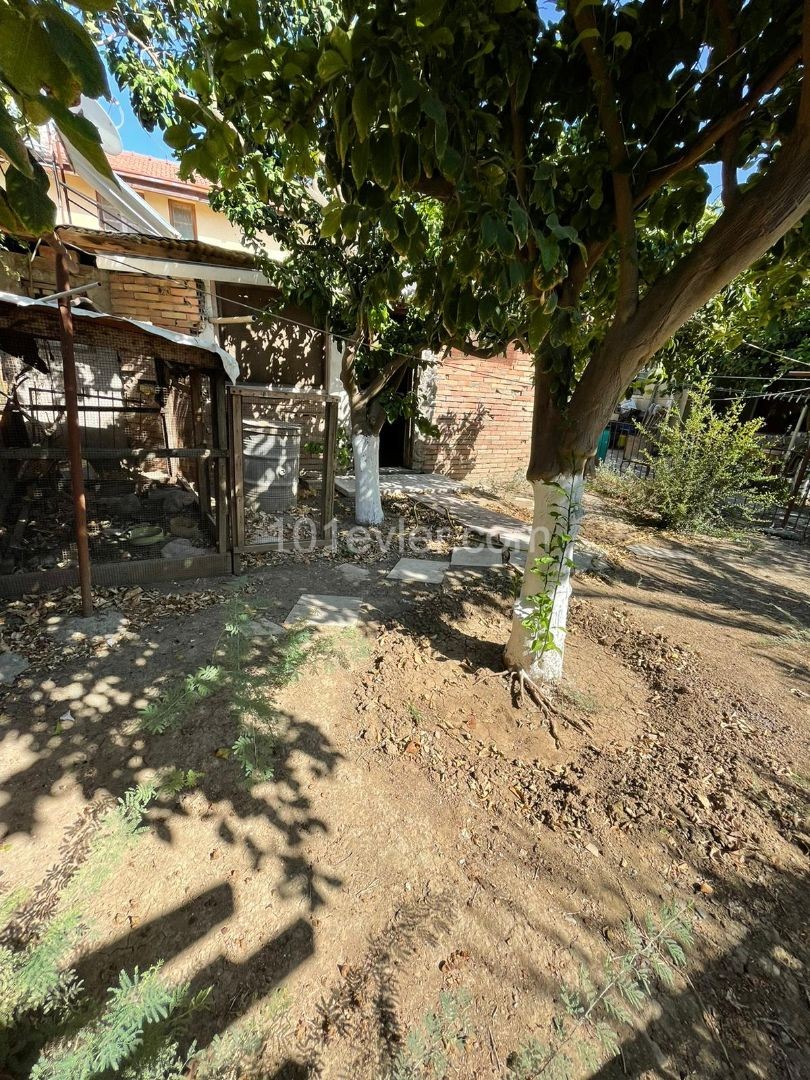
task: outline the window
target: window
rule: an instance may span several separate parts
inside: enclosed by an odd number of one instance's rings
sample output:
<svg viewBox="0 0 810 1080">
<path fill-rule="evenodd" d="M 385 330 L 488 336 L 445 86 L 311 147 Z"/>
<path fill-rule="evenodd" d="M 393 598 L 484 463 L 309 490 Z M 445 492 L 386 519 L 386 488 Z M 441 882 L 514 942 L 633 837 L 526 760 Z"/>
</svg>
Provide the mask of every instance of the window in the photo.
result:
<svg viewBox="0 0 810 1080">
<path fill-rule="evenodd" d="M 196 225 L 195 210 L 193 204 L 185 202 L 178 202 L 169 200 L 169 216 L 171 225 L 177 230 L 182 238 L 192 240 L 196 239 Z"/>
</svg>

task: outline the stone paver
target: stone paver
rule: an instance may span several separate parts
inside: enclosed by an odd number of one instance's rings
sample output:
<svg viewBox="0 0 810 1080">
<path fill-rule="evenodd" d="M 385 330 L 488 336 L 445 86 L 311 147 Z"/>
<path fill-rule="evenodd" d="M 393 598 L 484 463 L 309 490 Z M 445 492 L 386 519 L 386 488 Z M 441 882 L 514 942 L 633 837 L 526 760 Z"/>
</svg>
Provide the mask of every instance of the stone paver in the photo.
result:
<svg viewBox="0 0 810 1080">
<path fill-rule="evenodd" d="M 427 560 L 412 558 L 402 558 L 387 575 L 388 579 L 405 581 L 412 583 L 441 584 L 445 573 L 450 564 L 446 561 Z"/>
<path fill-rule="evenodd" d="M 502 565 L 504 560 L 503 549 L 485 546 L 477 547 L 457 547 L 453 549 L 451 557 L 451 567 L 488 567 Z"/>
<path fill-rule="evenodd" d="M 17 677 L 29 667 L 29 661 L 24 657 L 18 654 L 11 652 L 0 653 L 0 684 L 10 685 L 15 681 Z"/>
<path fill-rule="evenodd" d="M 292 625 L 296 623 L 303 623 L 325 628 L 343 628 L 356 625 L 360 620 L 363 603 L 362 598 L 346 596 L 303 594 L 288 614 L 284 625 Z"/>
<path fill-rule="evenodd" d="M 628 550 L 641 558 L 672 561 L 695 561 L 695 555 L 687 551 L 683 551 L 676 548 L 659 547 L 643 544 L 636 544 L 632 545 L 628 545 Z"/>
</svg>

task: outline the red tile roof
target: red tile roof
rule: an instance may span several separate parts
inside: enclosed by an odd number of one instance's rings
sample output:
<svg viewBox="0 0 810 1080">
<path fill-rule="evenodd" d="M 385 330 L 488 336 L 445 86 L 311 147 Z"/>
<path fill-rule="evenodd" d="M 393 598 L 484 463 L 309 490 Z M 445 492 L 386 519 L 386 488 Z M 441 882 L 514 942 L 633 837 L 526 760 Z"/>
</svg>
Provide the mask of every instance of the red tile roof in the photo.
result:
<svg viewBox="0 0 810 1080">
<path fill-rule="evenodd" d="M 197 176 L 191 180 L 183 180 L 179 175 L 179 165 L 174 162 L 128 151 L 124 151 L 116 156 L 108 156 L 112 169 L 129 180 L 138 178 L 146 180 L 163 181 L 195 188 L 202 191 L 209 191 L 211 184 Z"/>
</svg>

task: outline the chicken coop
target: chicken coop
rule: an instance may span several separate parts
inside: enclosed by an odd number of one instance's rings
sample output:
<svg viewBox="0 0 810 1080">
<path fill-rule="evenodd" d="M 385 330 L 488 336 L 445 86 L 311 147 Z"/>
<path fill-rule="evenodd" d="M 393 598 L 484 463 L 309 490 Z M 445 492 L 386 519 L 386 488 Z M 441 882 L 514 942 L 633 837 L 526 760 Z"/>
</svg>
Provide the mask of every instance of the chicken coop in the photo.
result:
<svg viewBox="0 0 810 1080">
<path fill-rule="evenodd" d="M 74 308 L 74 342 L 81 452 L 93 584 L 111 586 L 217 574 L 233 570 L 230 537 L 230 461 L 227 425 L 227 385 L 236 375 L 234 360 L 218 346 L 142 323 Z M 70 476 L 65 391 L 57 309 L 54 305 L 0 293 L 0 597 L 78 584 L 76 525 Z"/>
<path fill-rule="evenodd" d="M 312 550 L 327 539 L 333 518 L 338 399 L 317 387 L 236 385 L 229 389 L 233 469 L 233 538 L 235 555 L 275 550 Z"/>
</svg>

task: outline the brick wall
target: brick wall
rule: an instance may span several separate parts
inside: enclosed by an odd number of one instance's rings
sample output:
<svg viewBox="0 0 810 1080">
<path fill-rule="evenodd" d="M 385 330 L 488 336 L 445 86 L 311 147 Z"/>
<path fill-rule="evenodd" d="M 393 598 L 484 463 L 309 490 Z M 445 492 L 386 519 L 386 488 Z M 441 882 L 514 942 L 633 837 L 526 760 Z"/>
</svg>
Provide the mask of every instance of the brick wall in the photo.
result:
<svg viewBox="0 0 810 1080">
<path fill-rule="evenodd" d="M 533 396 L 533 366 L 531 358 L 511 346 L 504 357 L 483 359 L 453 351 L 451 355 L 423 373 L 420 380 L 422 411 L 440 428 L 441 436 L 436 440 L 416 436 L 413 451 L 413 467 L 419 471 L 440 473 L 458 479 L 477 481 L 508 481 L 525 473 L 528 464 Z"/>
<path fill-rule="evenodd" d="M 203 318 L 203 311 L 197 283 L 193 280 L 149 277 L 135 274 L 111 272 L 109 276 L 110 314 L 151 322 L 160 327 L 181 333 L 196 334 L 200 332 Z"/>
<path fill-rule="evenodd" d="M 132 273 L 102 271 L 91 265 L 74 264 L 70 272 L 71 287 L 99 282 L 102 286 L 86 293 L 100 309 L 114 315 L 150 322 L 165 329 L 188 334 L 200 333 L 204 312 L 198 283 L 191 279 L 158 278 Z M 24 255 L 8 255 L 0 263 L 0 289 L 36 298 L 54 293 L 56 289 L 55 269 L 53 255 L 45 249 L 30 262 Z"/>
</svg>

